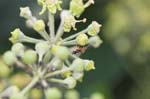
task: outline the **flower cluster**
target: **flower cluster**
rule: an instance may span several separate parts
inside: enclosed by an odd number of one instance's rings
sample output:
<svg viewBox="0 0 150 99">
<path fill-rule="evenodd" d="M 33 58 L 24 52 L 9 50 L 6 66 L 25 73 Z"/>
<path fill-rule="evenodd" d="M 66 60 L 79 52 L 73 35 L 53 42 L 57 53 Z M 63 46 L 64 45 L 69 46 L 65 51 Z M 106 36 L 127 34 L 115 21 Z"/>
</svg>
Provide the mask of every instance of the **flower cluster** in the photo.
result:
<svg viewBox="0 0 150 99">
<path fill-rule="evenodd" d="M 6 90 L 12 92 L 3 96 L 9 97 L 10 95 L 10 99 L 26 99 L 28 96 L 28 92 L 34 87 L 38 86 L 43 87 L 46 99 L 62 99 L 62 95 L 56 87 L 62 87 L 68 89 L 73 89 L 76 85 L 79 80 L 81 82 L 84 76 L 84 72 L 87 71 L 94 70 L 95 68 L 93 60 L 83 59 L 80 58 L 80 55 L 85 52 L 88 47 L 96 48 L 100 46 L 102 42 L 101 38 L 98 35 L 101 26 L 98 22 L 94 21 L 85 29 L 63 39 L 63 34 L 68 32 L 69 33 L 72 29 L 76 31 L 76 23 L 81 22 L 86 22 L 86 18 L 79 20 L 76 19 L 82 14 L 85 9 L 92 4 L 94 4 L 94 0 L 89 0 L 84 5 L 83 0 L 71 0 L 70 5 L 70 10 L 63 10 L 61 9 L 62 0 L 37 0 L 38 4 L 42 7 L 42 11 L 38 14 L 42 14 L 48 11 L 48 19 L 49 19 L 48 23 L 49 31 L 45 30 L 46 26 L 45 22 L 41 19 L 37 19 L 32 13 L 29 7 L 20 7 L 20 16 L 26 19 L 26 25 L 31 28 L 35 30 L 42 38 L 38 39 L 27 36 L 18 28 L 11 32 L 11 36 L 9 39 L 13 44 L 12 48 L 4 54 L 3 58 L 6 64 L 11 66 L 16 65 L 30 75 L 32 79 L 30 83 L 26 87 L 21 90 L 16 87 L 17 86 L 12 86 Z M 55 31 L 55 21 L 54 17 L 58 10 L 62 10 L 61 13 L 60 15 L 61 21 L 57 31 Z M 30 43 L 34 44 L 34 48 L 30 48 L 22 43 Z M 67 96 L 68 98 L 72 96 Z M 77 97 L 73 99 L 78 99 Z M 71 99 L 67 98 L 65 99 Z M 70 94 L 72 93 L 67 93 Z"/>
</svg>

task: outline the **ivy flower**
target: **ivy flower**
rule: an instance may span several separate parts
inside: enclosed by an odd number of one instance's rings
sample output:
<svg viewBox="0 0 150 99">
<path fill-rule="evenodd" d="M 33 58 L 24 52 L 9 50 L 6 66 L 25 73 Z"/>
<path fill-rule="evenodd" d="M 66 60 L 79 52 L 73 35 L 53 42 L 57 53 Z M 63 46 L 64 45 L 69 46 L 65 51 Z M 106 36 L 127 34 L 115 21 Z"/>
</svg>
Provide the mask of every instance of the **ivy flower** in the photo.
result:
<svg viewBox="0 0 150 99">
<path fill-rule="evenodd" d="M 88 33 L 90 36 L 94 36 L 98 34 L 100 31 L 100 27 L 103 26 L 95 21 L 94 21 L 90 24 L 92 25 L 89 25 L 88 29 Z"/>
<path fill-rule="evenodd" d="M 56 10 L 61 10 L 61 6 L 59 6 L 63 3 L 62 2 L 61 0 L 38 0 L 38 4 L 42 6 L 43 7 L 41 12 L 39 13 L 42 14 L 47 10 L 51 13 L 54 14 L 58 11 Z"/>
<path fill-rule="evenodd" d="M 92 4 L 94 4 L 94 0 L 90 0 L 85 4 L 84 5 L 83 0 L 72 0 L 70 3 L 70 10 L 73 15 L 77 17 L 81 17 L 79 16 L 84 12 L 85 8 L 86 8 Z"/>
<path fill-rule="evenodd" d="M 66 32 L 70 32 L 73 27 L 73 30 L 77 30 L 75 26 L 77 24 L 75 23 L 82 22 L 86 22 L 86 21 L 85 17 L 83 20 L 76 20 L 74 16 L 71 14 L 69 10 L 64 10 L 61 14 L 61 19 L 63 20 L 64 24 L 64 31 Z"/>
<path fill-rule="evenodd" d="M 12 43 L 15 43 L 20 41 L 23 36 L 24 38 L 24 35 L 20 29 L 18 28 L 16 29 L 15 30 L 11 32 L 11 36 L 12 35 L 9 39 Z"/>
<path fill-rule="evenodd" d="M 32 17 L 32 13 L 29 7 L 21 7 L 20 10 L 20 16 L 26 19 L 28 19 Z"/>
</svg>

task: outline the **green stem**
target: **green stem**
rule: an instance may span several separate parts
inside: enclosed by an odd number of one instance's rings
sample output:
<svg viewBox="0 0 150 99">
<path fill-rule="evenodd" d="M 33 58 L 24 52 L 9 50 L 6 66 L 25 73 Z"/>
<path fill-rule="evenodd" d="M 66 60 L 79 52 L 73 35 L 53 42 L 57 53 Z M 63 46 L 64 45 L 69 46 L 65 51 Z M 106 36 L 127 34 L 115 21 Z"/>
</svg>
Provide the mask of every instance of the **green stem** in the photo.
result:
<svg viewBox="0 0 150 99">
<path fill-rule="evenodd" d="M 76 37 L 80 34 L 83 33 L 87 33 L 88 31 L 88 29 L 89 28 L 85 29 L 77 33 L 75 33 L 75 34 L 68 37 L 62 40 L 64 41 L 61 42 L 64 42 L 72 39 Z"/>
<path fill-rule="evenodd" d="M 63 80 L 64 81 L 65 80 L 59 79 L 51 78 L 47 80 L 50 82 L 59 83 L 60 84 L 64 84 Z"/>
<path fill-rule="evenodd" d="M 36 84 L 39 80 L 39 76 L 35 76 L 37 77 L 34 77 L 30 83 L 19 93 L 23 95 L 24 95 Z"/>
<path fill-rule="evenodd" d="M 45 75 L 45 78 L 51 77 L 57 75 L 58 75 L 65 72 L 73 70 L 71 68 L 67 68 L 62 70 L 61 70 L 49 73 Z"/>
<path fill-rule="evenodd" d="M 70 41 L 62 42 L 62 45 L 68 46 L 72 45 L 76 45 L 77 44 L 76 41 L 77 40 L 74 40 Z"/>
<path fill-rule="evenodd" d="M 61 22 L 58 29 L 55 40 L 56 43 L 60 38 L 60 36 L 61 38 L 64 32 L 63 26 L 64 22 L 62 20 Z"/>
<path fill-rule="evenodd" d="M 25 35 L 23 39 L 21 39 L 21 43 L 22 42 L 35 43 L 37 43 L 42 41 L 44 40 L 41 40 L 33 38 L 26 36 Z"/>
<path fill-rule="evenodd" d="M 48 33 L 47 34 L 46 30 L 43 31 L 38 33 L 44 38 L 44 39 L 50 41 L 50 39 Z"/>
<path fill-rule="evenodd" d="M 49 24 L 50 36 L 51 40 L 53 41 L 53 40 L 55 36 L 55 28 L 54 15 L 49 12 Z"/>
</svg>

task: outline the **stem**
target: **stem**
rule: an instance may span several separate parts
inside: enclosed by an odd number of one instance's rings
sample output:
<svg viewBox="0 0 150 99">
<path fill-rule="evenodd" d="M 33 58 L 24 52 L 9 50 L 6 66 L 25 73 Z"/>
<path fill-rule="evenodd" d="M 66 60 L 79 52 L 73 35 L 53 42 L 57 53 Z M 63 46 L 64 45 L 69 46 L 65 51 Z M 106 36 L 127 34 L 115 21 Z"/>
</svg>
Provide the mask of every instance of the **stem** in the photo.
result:
<svg viewBox="0 0 150 99">
<path fill-rule="evenodd" d="M 72 45 L 76 45 L 77 44 L 76 41 L 77 40 L 74 40 L 70 41 L 62 42 L 62 45 L 68 46 Z"/>
<path fill-rule="evenodd" d="M 55 40 L 55 42 L 57 42 L 63 34 L 64 32 L 63 26 L 64 22 L 63 23 L 62 19 L 58 29 Z"/>
<path fill-rule="evenodd" d="M 59 83 L 61 84 L 65 84 L 64 83 L 63 81 L 65 80 L 59 79 L 52 78 L 47 80 L 50 82 Z"/>
<path fill-rule="evenodd" d="M 46 74 L 45 77 L 46 78 L 51 77 L 57 75 L 58 75 L 65 72 L 73 70 L 70 68 L 66 68 L 68 69 L 65 69 L 57 71 L 50 73 Z"/>
<path fill-rule="evenodd" d="M 55 34 L 55 28 L 54 15 L 50 13 L 48 13 L 49 15 L 49 25 L 50 37 L 52 41 L 53 41 Z"/>
<path fill-rule="evenodd" d="M 84 6 L 84 8 L 86 8 L 90 6 L 92 4 L 94 4 L 94 0 L 89 0 Z"/>
<path fill-rule="evenodd" d="M 37 77 L 34 77 L 30 83 L 19 93 L 23 95 L 24 95 L 36 84 L 39 80 L 39 76 L 35 76 Z"/>
<path fill-rule="evenodd" d="M 77 33 L 75 33 L 75 34 L 68 37 L 62 40 L 64 41 L 61 42 L 64 42 L 72 39 L 79 35 L 81 33 L 87 33 L 88 32 L 88 28 L 86 29 L 85 29 Z"/>
<path fill-rule="evenodd" d="M 33 38 L 26 36 L 24 36 L 24 39 L 23 37 L 21 41 L 24 42 L 33 43 L 37 43 L 42 41 L 44 40 L 41 40 Z"/>
<path fill-rule="evenodd" d="M 48 33 L 47 34 L 46 30 L 43 31 L 38 33 L 44 38 L 44 39 L 50 41 L 50 39 Z"/>
</svg>

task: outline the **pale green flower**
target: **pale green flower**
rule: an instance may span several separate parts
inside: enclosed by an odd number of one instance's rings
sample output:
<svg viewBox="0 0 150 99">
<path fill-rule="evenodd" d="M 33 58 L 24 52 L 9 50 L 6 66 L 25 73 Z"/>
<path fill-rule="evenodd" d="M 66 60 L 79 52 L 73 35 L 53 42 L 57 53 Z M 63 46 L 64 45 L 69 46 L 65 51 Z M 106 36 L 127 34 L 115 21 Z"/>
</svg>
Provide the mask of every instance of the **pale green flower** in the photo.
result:
<svg viewBox="0 0 150 99">
<path fill-rule="evenodd" d="M 45 24 L 43 20 L 39 20 L 35 21 L 35 22 L 33 26 L 34 30 L 38 31 L 36 32 L 41 32 L 45 30 Z"/>
<path fill-rule="evenodd" d="M 89 25 L 88 29 L 88 33 L 90 36 L 94 36 L 97 35 L 100 31 L 100 27 L 103 25 L 101 25 L 95 21 L 94 20 L 91 24 L 92 25 Z"/>
<path fill-rule="evenodd" d="M 88 44 L 88 36 L 86 34 L 82 33 L 78 35 L 76 39 L 77 45 L 84 46 Z"/>
<path fill-rule="evenodd" d="M 16 43 L 20 41 L 23 36 L 24 38 L 24 35 L 20 29 L 18 28 L 16 29 L 15 30 L 11 32 L 11 36 L 12 35 L 9 39 L 12 43 Z"/>
<path fill-rule="evenodd" d="M 63 3 L 62 2 L 61 0 L 37 0 L 39 5 L 43 7 L 41 12 L 39 13 L 42 14 L 47 10 L 51 13 L 54 14 L 58 11 L 56 10 L 61 10 L 61 6 L 59 6 Z"/>
</svg>

